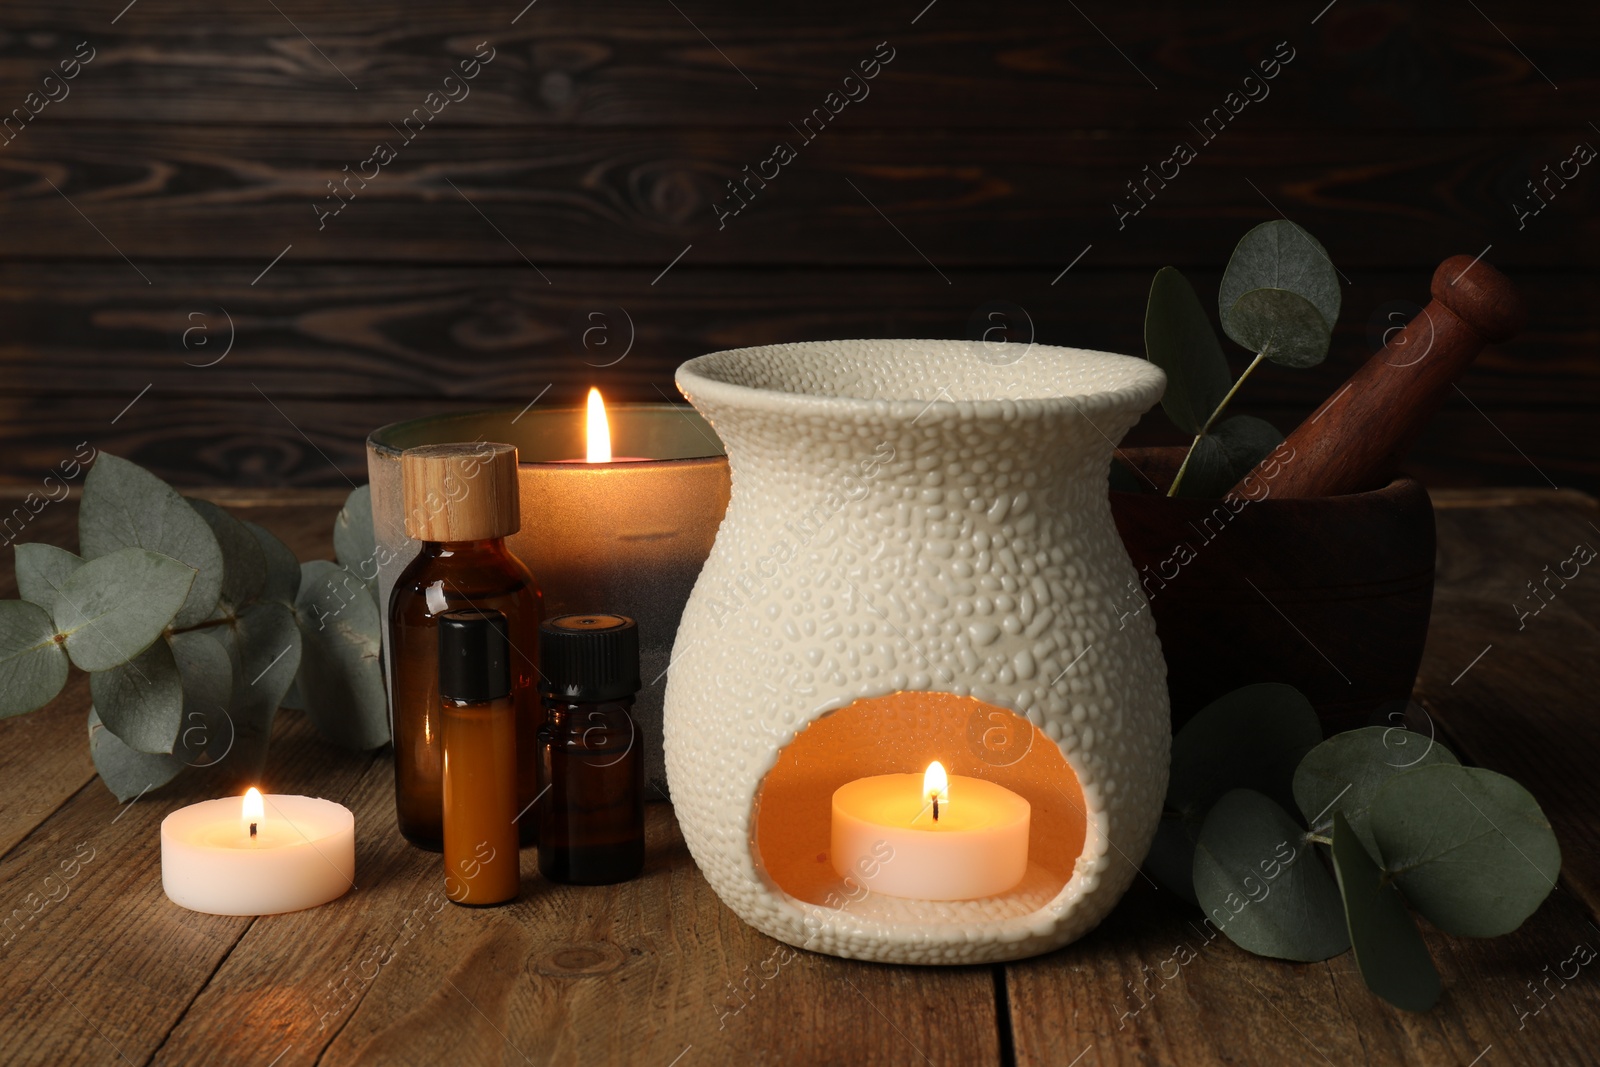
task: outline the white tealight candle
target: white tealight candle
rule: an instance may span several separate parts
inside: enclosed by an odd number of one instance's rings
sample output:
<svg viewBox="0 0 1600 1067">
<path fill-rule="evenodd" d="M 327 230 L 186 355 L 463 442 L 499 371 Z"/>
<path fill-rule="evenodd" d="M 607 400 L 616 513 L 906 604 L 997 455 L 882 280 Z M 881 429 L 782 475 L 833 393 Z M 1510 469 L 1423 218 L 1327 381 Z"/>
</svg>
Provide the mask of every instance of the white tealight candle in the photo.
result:
<svg viewBox="0 0 1600 1067">
<path fill-rule="evenodd" d="M 933 762 L 924 774 L 888 774 L 859 779 L 838 788 L 832 798 L 831 861 L 839 876 L 856 879 L 870 891 L 903 898 L 944 901 L 976 899 L 1006 893 L 1020 882 L 1027 871 L 1031 806 L 1026 799 L 993 782 L 962 776 L 947 776 L 942 764 Z"/>
<path fill-rule="evenodd" d="M 226 798 L 190 805 L 167 816 L 161 826 L 162 888 L 171 901 L 189 910 L 214 914 L 254 916 L 303 910 L 338 898 L 354 884 L 354 818 L 348 809 L 332 801 L 301 796 L 265 795 L 252 787 L 244 798 Z"/>
</svg>

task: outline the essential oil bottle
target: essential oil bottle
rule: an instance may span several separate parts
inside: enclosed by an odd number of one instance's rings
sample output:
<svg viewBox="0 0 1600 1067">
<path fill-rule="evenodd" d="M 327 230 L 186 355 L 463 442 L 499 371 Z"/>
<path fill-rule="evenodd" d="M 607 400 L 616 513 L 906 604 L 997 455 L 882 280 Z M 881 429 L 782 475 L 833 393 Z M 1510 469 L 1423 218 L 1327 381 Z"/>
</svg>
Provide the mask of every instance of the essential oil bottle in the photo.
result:
<svg viewBox="0 0 1600 1067">
<path fill-rule="evenodd" d="M 450 610 L 472 608 L 495 610 L 505 615 L 511 650 L 512 699 L 517 709 L 517 752 L 519 813 L 538 797 L 536 738 L 539 714 L 536 665 L 538 628 L 543 616 L 541 592 L 525 566 L 508 550 L 504 538 L 521 528 L 516 448 L 508 444 L 476 442 L 426 446 L 405 450 L 401 458 L 406 534 L 421 542 L 421 551 L 399 576 L 390 598 L 392 732 L 395 756 L 397 817 L 401 833 L 415 845 L 438 852 L 442 847 L 442 748 L 437 653 L 437 617 Z M 522 845 L 532 844 L 537 828 L 530 810 L 517 821 Z"/>
<path fill-rule="evenodd" d="M 520 884 L 518 814 L 517 713 L 512 695 L 511 649 L 505 615 L 495 610 L 467 609 L 442 613 L 438 618 L 438 688 L 442 709 L 442 839 L 448 899 L 463 905 L 494 905 L 516 899 Z"/>
<path fill-rule="evenodd" d="M 630 711 L 640 684 L 638 631 L 633 619 L 611 614 L 577 614 L 546 620 L 540 629 L 544 721 L 540 728 L 538 745 L 544 794 L 536 807 L 539 817 L 539 870 L 551 881 L 589 885 L 610 884 L 634 878 L 642 871 L 644 858 L 643 741 Z"/>
</svg>

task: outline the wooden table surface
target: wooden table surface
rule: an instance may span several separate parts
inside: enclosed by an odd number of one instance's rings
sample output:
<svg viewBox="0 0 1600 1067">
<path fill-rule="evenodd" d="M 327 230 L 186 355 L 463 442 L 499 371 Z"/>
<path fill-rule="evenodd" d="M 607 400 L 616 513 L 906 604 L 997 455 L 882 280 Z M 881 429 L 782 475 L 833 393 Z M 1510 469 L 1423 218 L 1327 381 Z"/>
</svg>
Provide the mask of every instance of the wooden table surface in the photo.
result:
<svg viewBox="0 0 1600 1067">
<path fill-rule="evenodd" d="M 1141 879 L 1102 927 L 1055 954 L 1006 966 L 923 969 L 862 963 L 788 950 L 740 922 L 715 897 L 689 857 L 668 804 L 649 805 L 647 872 L 631 884 L 596 889 L 544 884 L 524 854 L 525 895 L 514 906 L 478 912 L 445 903 L 438 857 L 407 846 L 395 830 L 390 756 L 341 754 L 317 739 L 297 712 L 281 713 L 267 783 L 273 792 L 322 794 L 348 805 L 357 815 L 357 889 L 331 905 L 296 914 L 252 919 L 191 914 L 167 902 L 159 884 L 158 825 L 166 813 L 207 795 L 204 775 L 120 806 L 94 776 L 86 739 L 87 682 L 79 675 L 48 709 L 0 723 L 0 972 L 0 1063 L 481 1064 L 1060 1064 L 1535 1064 L 1600 1062 L 1600 963 L 1565 984 L 1554 974 L 1580 943 L 1600 950 L 1599 734 L 1592 725 L 1600 650 L 1600 575 L 1584 570 L 1520 629 L 1514 603 L 1580 544 L 1600 542 L 1600 508 L 1574 492 L 1437 492 L 1441 566 L 1433 626 L 1416 697 L 1462 760 L 1512 774 L 1535 793 L 1554 825 L 1565 857 L 1559 888 L 1517 933 L 1488 942 L 1426 934 L 1446 988 L 1440 1005 L 1421 1015 L 1394 1010 L 1365 990 L 1350 955 L 1309 966 L 1264 960 L 1200 936 L 1198 914 Z M 336 496 L 208 494 L 279 533 L 306 558 L 329 555 Z M 74 545 L 75 503 L 52 503 L 30 525 L 27 539 Z M 76 875 L 62 882 L 61 862 L 77 859 Z"/>
</svg>

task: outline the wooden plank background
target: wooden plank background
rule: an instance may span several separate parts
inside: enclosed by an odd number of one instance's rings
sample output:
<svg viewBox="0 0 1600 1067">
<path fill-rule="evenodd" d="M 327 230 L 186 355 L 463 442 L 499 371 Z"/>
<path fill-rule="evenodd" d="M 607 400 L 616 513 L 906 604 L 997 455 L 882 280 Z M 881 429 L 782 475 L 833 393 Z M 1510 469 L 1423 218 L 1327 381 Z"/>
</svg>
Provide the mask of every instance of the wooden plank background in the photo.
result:
<svg viewBox="0 0 1600 1067">
<path fill-rule="evenodd" d="M 1427 1014 L 1396 1011 L 1364 988 L 1350 954 L 1312 965 L 1254 957 L 1200 927 L 1198 912 L 1140 878 L 1104 923 L 1064 951 L 1000 966 L 917 969 L 849 961 L 789 950 L 735 919 L 695 869 L 668 804 L 649 804 L 644 876 L 616 887 L 555 886 L 536 877 L 532 853 L 524 854 L 524 897 L 505 909 L 450 908 L 443 900 L 437 857 L 412 848 L 396 832 L 389 757 L 345 753 L 316 738 L 303 714 L 282 712 L 264 783 L 273 792 L 316 792 L 352 807 L 358 827 L 356 890 L 326 907 L 256 919 L 186 913 L 163 899 L 155 843 L 165 813 L 217 793 L 216 772 L 194 771 L 122 806 L 94 779 L 83 732 L 88 690 L 79 677 L 46 709 L 0 722 L 0 907 L 10 916 L 0 954 L 0 1063 L 509 1064 L 861 1064 L 1122 1067 L 1311 1064 L 1589 1064 L 1600 1035 L 1600 983 L 1564 972 L 1579 945 L 1593 946 L 1600 885 L 1591 666 L 1600 656 L 1600 587 L 1575 579 L 1518 629 L 1525 580 L 1594 536 L 1600 508 L 1585 495 L 1526 489 L 1440 491 L 1436 499 L 1441 551 L 1436 611 L 1416 695 L 1426 712 L 1414 725 L 1435 734 L 1464 760 L 1512 775 L 1534 792 L 1562 844 L 1562 872 L 1550 898 L 1512 935 L 1484 940 L 1450 937 L 1421 924 L 1445 987 L 1442 1001 Z M 275 531 L 304 558 L 327 556 L 341 491 L 230 490 L 206 495 Z M 71 545 L 76 501 L 43 510 L 33 531 L 41 540 Z M 0 597 L 15 594 L 11 573 L 0 567 Z M 75 857 L 82 872 L 60 874 Z"/>
<path fill-rule="evenodd" d="M 29 0 L 0 8 L 0 117 L 21 110 L 0 133 L 0 483 L 35 484 L 85 439 L 187 484 L 335 486 L 364 479 L 363 437 L 385 421 L 449 408 L 574 402 L 591 383 L 619 399 L 660 400 L 681 360 L 716 348 L 802 338 L 966 335 L 1000 301 L 1019 337 L 1138 353 L 1148 279 L 1164 263 L 1186 267 L 1207 302 L 1233 243 L 1249 225 L 1286 215 L 1316 233 L 1348 279 L 1333 356 L 1315 371 L 1270 371 L 1243 393 L 1243 407 L 1289 430 L 1367 354 L 1384 328 L 1425 300 L 1431 268 L 1449 254 L 1481 252 L 1524 284 L 1533 312 L 1524 335 L 1481 356 L 1418 447 L 1411 467 L 1432 485 L 1520 484 L 1600 489 L 1595 292 L 1600 267 L 1594 167 L 1551 189 L 1546 208 L 1519 221 L 1528 181 L 1600 139 L 1595 5 L 1428 2 L 1047 4 L 777 2 L 751 6 L 635 0 L 602 4 L 393 0 L 361 5 L 171 1 Z M 1192 130 L 1281 41 L 1294 57 L 1212 142 Z M 485 41 L 494 53 L 477 78 L 408 144 L 392 130 Z M 894 57 L 811 143 L 792 130 L 865 59 Z M 1113 205 L 1181 139 L 1199 156 L 1120 227 Z M 799 155 L 723 225 L 713 207 L 782 140 Z M 387 139 L 397 158 L 319 230 L 329 188 Z M 44 76 L 74 54 L 93 56 L 64 88 Z M 1171 439 L 1158 415 L 1134 431 L 1138 441 Z M 599 321 L 611 347 L 584 349 L 583 330 Z M 25 119 L 46 89 L 58 98 Z"/>
</svg>

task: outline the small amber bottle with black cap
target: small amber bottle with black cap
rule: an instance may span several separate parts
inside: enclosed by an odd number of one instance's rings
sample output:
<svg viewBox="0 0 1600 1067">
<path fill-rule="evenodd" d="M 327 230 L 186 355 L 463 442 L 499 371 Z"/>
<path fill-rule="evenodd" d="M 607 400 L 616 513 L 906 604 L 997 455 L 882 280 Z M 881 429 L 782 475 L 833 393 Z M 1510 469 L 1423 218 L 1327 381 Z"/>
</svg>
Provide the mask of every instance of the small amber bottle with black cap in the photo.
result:
<svg viewBox="0 0 1600 1067">
<path fill-rule="evenodd" d="M 640 874 L 644 861 L 643 744 L 631 711 L 640 684 L 638 628 L 631 618 L 608 614 L 576 614 L 547 620 L 539 627 L 545 720 L 539 730 L 539 756 L 544 795 L 538 805 L 540 874 L 555 882 L 594 885 L 622 882 Z"/>
<path fill-rule="evenodd" d="M 531 573 L 508 549 L 505 539 L 521 526 L 516 448 L 512 445 L 479 441 L 414 447 L 401 454 L 406 533 L 421 542 L 420 552 L 397 579 L 389 603 L 392 723 L 399 830 L 415 845 L 438 852 L 442 846 L 442 756 L 436 632 L 438 616 L 453 609 L 490 609 L 504 614 L 511 648 L 512 699 L 518 711 L 519 812 L 531 806 L 538 795 L 536 736 L 540 715 L 536 664 L 538 627 L 543 615 L 541 593 Z M 518 820 L 521 844 L 532 844 L 537 827 L 530 810 Z"/>
<path fill-rule="evenodd" d="M 506 616 L 495 610 L 467 609 L 444 612 L 438 616 L 438 689 L 442 710 L 442 841 L 448 898 L 459 905 L 491 905 L 511 901 L 519 894 L 520 876 L 518 815 L 517 714 L 512 694 L 511 652 Z"/>
</svg>

